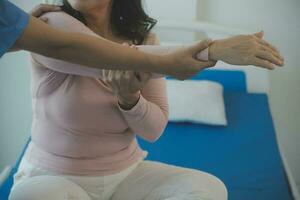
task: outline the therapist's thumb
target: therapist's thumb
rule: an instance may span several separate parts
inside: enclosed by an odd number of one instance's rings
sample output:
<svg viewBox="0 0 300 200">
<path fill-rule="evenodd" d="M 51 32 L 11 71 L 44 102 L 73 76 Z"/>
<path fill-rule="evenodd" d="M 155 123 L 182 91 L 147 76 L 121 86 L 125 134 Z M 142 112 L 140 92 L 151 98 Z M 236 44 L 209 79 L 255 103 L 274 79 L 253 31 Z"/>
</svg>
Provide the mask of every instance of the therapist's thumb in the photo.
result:
<svg viewBox="0 0 300 200">
<path fill-rule="evenodd" d="M 206 39 L 202 41 L 197 43 L 198 44 L 193 45 L 190 47 L 189 48 L 190 51 L 194 56 L 204 50 L 209 47 L 212 42 L 213 42 L 212 39 Z"/>
</svg>

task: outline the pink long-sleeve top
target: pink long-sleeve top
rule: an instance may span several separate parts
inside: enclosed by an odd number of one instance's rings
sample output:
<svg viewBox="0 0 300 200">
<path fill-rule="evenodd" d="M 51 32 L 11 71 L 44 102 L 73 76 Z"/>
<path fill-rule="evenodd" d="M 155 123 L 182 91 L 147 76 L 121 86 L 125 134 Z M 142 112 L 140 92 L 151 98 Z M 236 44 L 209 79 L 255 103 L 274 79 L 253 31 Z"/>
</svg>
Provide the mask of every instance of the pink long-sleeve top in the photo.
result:
<svg viewBox="0 0 300 200">
<path fill-rule="evenodd" d="M 32 66 L 31 70 L 32 76 L 33 118 L 32 126 L 31 141 L 25 153 L 26 159 L 38 166 L 58 173 L 78 175 L 107 175 L 119 172 L 148 154 L 139 147 L 136 138 L 136 134 L 148 141 L 155 141 L 160 137 L 166 126 L 168 119 L 168 105 L 165 78 L 151 79 L 141 91 L 141 95 L 137 104 L 130 110 L 124 110 L 118 106 L 118 100 L 109 87 L 105 85 L 100 78 L 101 70 L 82 66 L 38 55 L 32 53 Z M 47 14 L 50 25 L 65 31 L 85 33 L 96 36 L 93 32 L 81 23 L 63 12 Z M 154 34 L 150 34 L 144 44 L 152 45 L 160 43 Z"/>
<path fill-rule="evenodd" d="M 143 157 L 147 157 L 147 151 L 143 151 L 139 146 L 136 139 L 136 135 L 153 142 L 161 136 L 168 122 L 168 104 L 165 78 L 151 79 L 141 91 L 141 95 L 137 104 L 130 110 L 124 110 L 119 107 L 117 98 L 112 91 L 101 79 L 101 70 L 50 58 L 35 54 L 31 55 L 32 66 L 31 70 L 32 76 L 33 119 L 32 126 L 31 141 L 25 153 L 26 159 L 39 167 L 59 173 L 90 176 L 101 175 L 107 175 L 119 172 L 128 167 Z M 85 33 L 94 36 L 98 36 L 76 19 L 62 12 L 46 13 L 50 25 L 64 31 Z M 152 32 L 143 43 L 149 45 L 159 45 L 159 40 Z"/>
</svg>

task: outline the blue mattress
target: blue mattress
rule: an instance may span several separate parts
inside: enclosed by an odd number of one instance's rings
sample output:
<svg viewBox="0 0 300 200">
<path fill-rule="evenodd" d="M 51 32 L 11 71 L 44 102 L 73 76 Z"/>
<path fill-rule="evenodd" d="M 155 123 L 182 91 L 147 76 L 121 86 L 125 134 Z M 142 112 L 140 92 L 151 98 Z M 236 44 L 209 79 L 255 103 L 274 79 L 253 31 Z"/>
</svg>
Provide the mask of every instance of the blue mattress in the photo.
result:
<svg viewBox="0 0 300 200">
<path fill-rule="evenodd" d="M 277 144 L 272 118 L 269 109 L 267 96 L 263 94 L 251 94 L 235 92 L 225 92 L 225 102 L 227 110 L 227 116 L 229 123 L 227 127 L 217 127 L 186 123 L 169 123 L 162 137 L 156 143 L 152 144 L 139 139 L 140 146 L 149 152 L 147 159 L 151 160 L 160 161 L 170 164 L 197 169 L 211 173 L 223 180 L 228 189 L 229 195 L 229 200 L 293 200 Z"/>
<path fill-rule="evenodd" d="M 223 180 L 228 189 L 229 195 L 229 200 L 293 200 L 280 155 L 277 144 L 274 127 L 269 108 L 268 99 L 266 95 L 262 94 L 248 94 L 246 90 L 245 76 L 243 72 L 213 71 L 205 71 L 192 78 L 195 80 L 203 79 L 217 81 L 223 84 L 227 118 L 229 123 L 227 127 L 219 127 L 188 123 L 169 123 L 162 137 L 155 143 L 149 143 L 138 138 L 140 145 L 149 152 L 147 159 L 197 169 L 211 173 Z M 8 179 L 0 189 L 0 200 L 6 200 L 12 185 L 13 175 L 16 171 L 25 150 L 29 142 L 28 140 L 23 151 L 13 169 Z"/>
</svg>

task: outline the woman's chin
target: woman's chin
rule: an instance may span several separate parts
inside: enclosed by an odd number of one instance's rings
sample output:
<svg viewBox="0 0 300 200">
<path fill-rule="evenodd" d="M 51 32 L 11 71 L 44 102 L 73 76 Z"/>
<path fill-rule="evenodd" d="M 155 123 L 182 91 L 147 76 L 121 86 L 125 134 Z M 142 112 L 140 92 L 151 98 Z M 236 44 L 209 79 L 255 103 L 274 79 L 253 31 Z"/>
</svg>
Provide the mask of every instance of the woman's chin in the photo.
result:
<svg viewBox="0 0 300 200">
<path fill-rule="evenodd" d="M 111 0 L 68 0 L 69 4 L 73 7 L 72 8 L 80 12 L 85 13 L 83 12 L 88 12 L 90 10 L 94 10 L 94 9 L 102 7 L 107 5 Z"/>
</svg>

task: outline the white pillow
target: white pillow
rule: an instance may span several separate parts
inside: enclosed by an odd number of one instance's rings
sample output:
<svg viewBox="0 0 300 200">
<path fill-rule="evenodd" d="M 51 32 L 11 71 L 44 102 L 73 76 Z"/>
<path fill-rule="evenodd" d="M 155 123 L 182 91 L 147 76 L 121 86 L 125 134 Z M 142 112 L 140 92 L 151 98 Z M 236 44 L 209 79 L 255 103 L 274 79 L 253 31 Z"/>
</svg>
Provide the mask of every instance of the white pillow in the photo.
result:
<svg viewBox="0 0 300 200">
<path fill-rule="evenodd" d="M 169 105 L 169 121 L 176 122 L 188 122 L 223 126 L 227 125 L 227 121 L 225 111 L 224 101 L 223 94 L 223 86 L 219 83 L 210 81 L 198 80 L 189 80 L 183 81 L 175 80 L 171 80 L 167 79 L 167 90 Z"/>
</svg>

